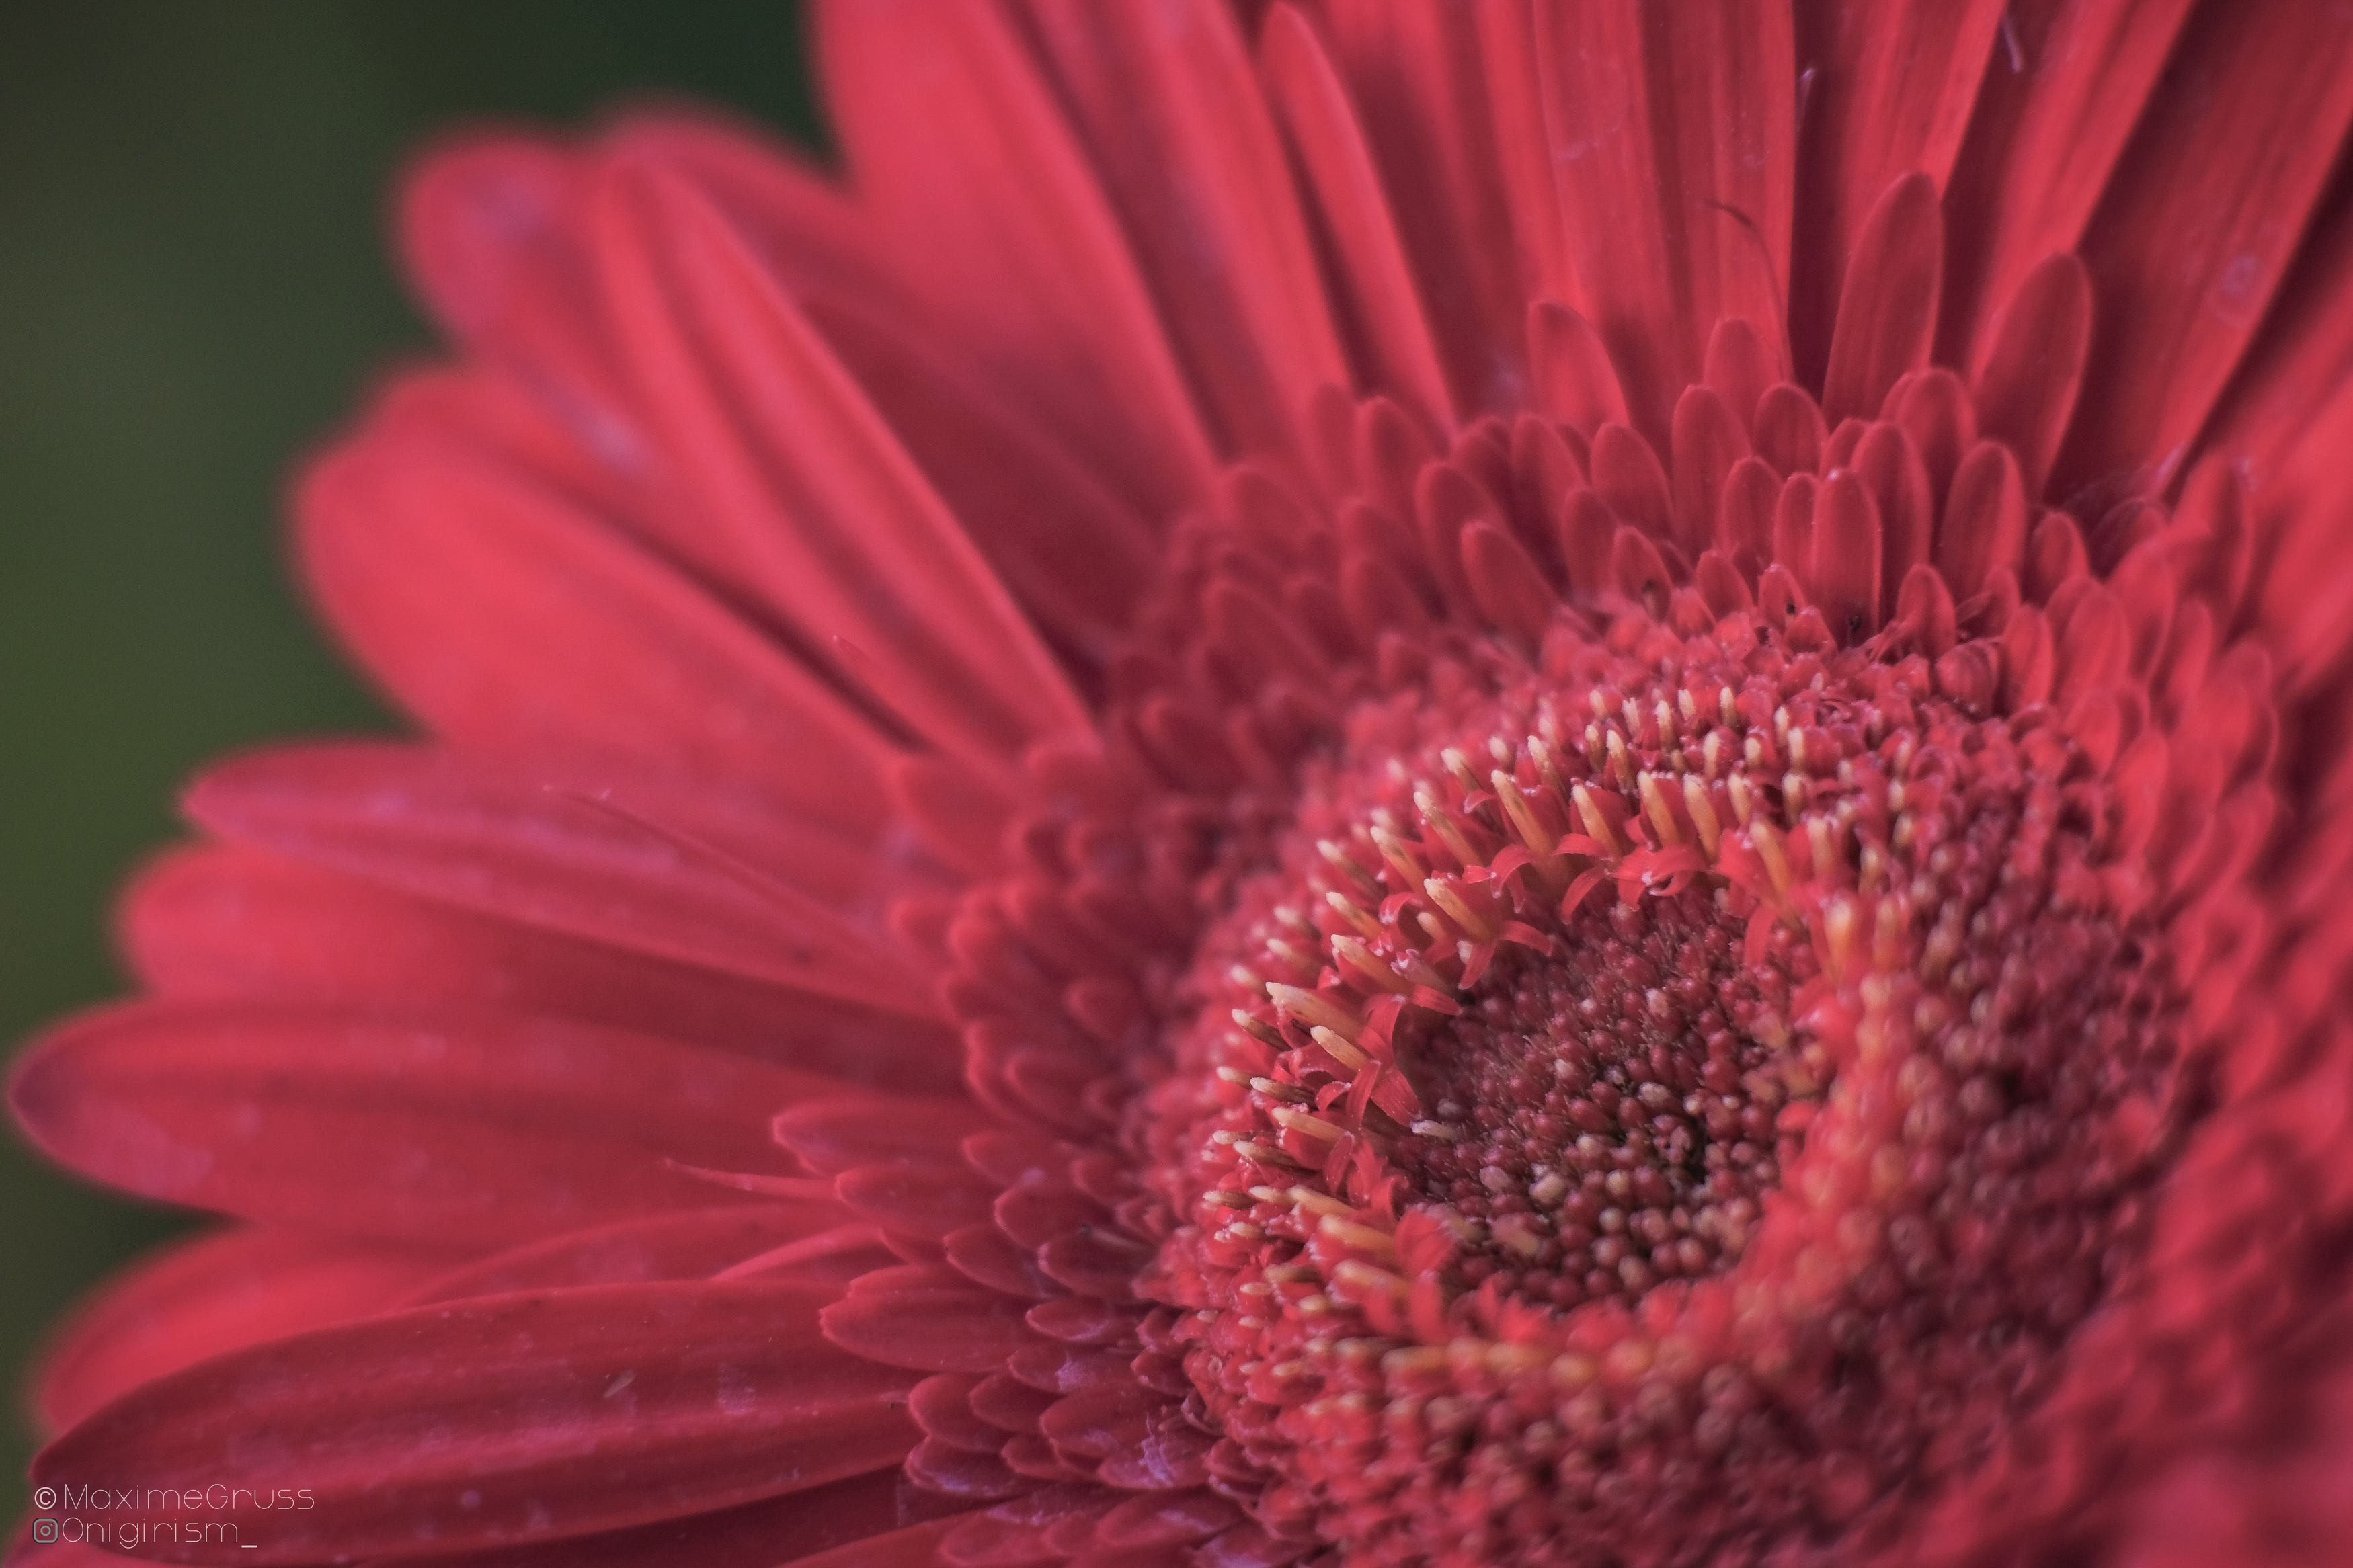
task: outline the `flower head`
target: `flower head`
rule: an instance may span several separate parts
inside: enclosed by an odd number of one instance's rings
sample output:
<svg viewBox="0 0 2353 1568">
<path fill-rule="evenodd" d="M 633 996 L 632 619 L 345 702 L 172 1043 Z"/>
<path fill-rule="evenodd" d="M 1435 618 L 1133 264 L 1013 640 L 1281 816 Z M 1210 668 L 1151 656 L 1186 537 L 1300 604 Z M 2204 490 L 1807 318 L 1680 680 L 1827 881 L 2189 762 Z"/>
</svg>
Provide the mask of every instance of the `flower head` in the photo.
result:
<svg viewBox="0 0 2353 1568">
<path fill-rule="evenodd" d="M 425 731 L 416 742 L 297 746 L 230 762 L 188 797 L 204 837 L 140 879 L 124 919 L 146 998 L 62 1026 L 18 1068 L 16 1109 L 41 1146 L 91 1176 L 237 1221 L 138 1270 L 70 1330 L 44 1373 L 42 1484 L 227 1490 L 233 1535 L 112 1542 L 188 1562 L 906 1565 L 2327 1562 L 2353 1514 L 2353 1059 L 2337 887 L 2353 853 L 2348 715 L 2353 218 L 2335 167 L 2353 111 L 2353 23 L 2325 5 L 1435 4 L 873 4 L 817 14 L 847 171 L 839 179 L 702 121 L 629 118 L 584 143 L 477 138 L 426 162 L 405 206 L 409 268 L 461 353 L 400 378 L 301 486 L 302 562 L 328 620 Z"/>
</svg>

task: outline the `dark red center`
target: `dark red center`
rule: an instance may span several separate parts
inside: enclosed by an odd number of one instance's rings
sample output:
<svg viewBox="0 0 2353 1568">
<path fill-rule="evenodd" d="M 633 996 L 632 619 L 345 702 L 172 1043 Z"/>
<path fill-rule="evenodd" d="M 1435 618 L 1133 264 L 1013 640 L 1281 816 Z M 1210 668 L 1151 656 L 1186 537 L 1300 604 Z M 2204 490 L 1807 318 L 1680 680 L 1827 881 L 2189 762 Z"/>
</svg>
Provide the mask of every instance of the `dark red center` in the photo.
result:
<svg viewBox="0 0 2353 1568">
<path fill-rule="evenodd" d="M 1454 1019 L 1418 1018 L 1399 1032 L 1398 1053 L 1433 1119 L 1422 1135 L 1397 1141 L 1392 1157 L 1421 1202 L 1461 1220 L 1453 1279 L 1462 1289 L 1487 1284 L 1521 1300 L 1565 1310 L 1598 1298 L 1636 1299 L 1660 1280 L 1711 1274 L 1740 1256 L 1777 1177 L 1777 1112 L 1822 1089 L 1793 1045 L 1789 1002 L 1811 969 L 1801 950 L 1742 961 L 1744 925 L 1711 890 L 1689 889 L 1637 906 L 1595 900 L 1565 922 L 1558 958 L 1513 952 Z"/>
</svg>

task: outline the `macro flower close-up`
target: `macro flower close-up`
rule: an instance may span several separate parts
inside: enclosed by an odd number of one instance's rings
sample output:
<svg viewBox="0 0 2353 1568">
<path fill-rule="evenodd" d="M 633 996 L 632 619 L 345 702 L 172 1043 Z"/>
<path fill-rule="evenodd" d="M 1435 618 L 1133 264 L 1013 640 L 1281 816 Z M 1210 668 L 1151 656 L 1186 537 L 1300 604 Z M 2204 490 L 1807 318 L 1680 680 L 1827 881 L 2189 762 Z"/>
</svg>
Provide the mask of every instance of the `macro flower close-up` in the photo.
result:
<svg viewBox="0 0 2353 1568">
<path fill-rule="evenodd" d="M 132 1266 L 60 1328 L 33 1373 L 36 1497 L 99 1498 L 108 1532 L 17 1537 L 21 1568 L 164 1562 L 487 1568 L 1286 1568 L 2335 1564 L 2353 1552 L 2353 8 L 2320 0 L 820 0 L 806 17 L 830 150 L 807 153 L 716 112 L 626 109 L 585 132 L 465 131 L 419 154 L 396 193 L 397 254 L 444 349 L 385 374 L 289 484 L 295 570 L 318 618 L 408 724 L 402 737 L 296 740 L 228 756 L 187 787 L 185 840 L 138 871 L 115 917 L 134 994 L 53 1026 L 16 1059 L 8 1092 L 24 1138 L 84 1179 L 217 1218 Z"/>
</svg>

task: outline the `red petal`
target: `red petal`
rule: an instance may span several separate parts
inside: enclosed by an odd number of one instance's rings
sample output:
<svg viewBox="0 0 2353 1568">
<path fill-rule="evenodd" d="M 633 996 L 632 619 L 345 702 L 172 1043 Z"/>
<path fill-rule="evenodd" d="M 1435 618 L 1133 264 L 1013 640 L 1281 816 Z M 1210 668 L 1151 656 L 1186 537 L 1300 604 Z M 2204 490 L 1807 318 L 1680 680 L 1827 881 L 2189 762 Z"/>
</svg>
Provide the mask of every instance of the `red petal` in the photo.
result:
<svg viewBox="0 0 2353 1568">
<path fill-rule="evenodd" d="M 1420 278 L 1447 285 L 1425 290 L 1424 303 L 1465 404 L 1499 412 L 1525 402 L 1525 367 L 1514 346 L 1539 274 L 1522 275 L 1516 236 L 1558 216 L 1552 206 L 1517 213 L 1510 201 L 1496 139 L 1497 93 L 1489 87 L 1482 63 L 1479 7 L 1411 5 L 1324 6 L 1320 20 L 1371 142 L 1401 235 Z"/>
<path fill-rule="evenodd" d="M 1007 1185 L 994 1203 L 996 1223 L 1018 1245 L 1034 1249 L 1056 1238 L 1106 1224 L 1110 1217 L 1103 1205 L 1085 1194 L 1051 1176 L 1036 1175 Z"/>
<path fill-rule="evenodd" d="M 861 1216 L 893 1231 L 935 1239 L 963 1226 L 988 1219 L 997 1191 L 997 1185 L 959 1162 L 869 1165 L 843 1173 L 834 1183 L 845 1205 Z"/>
<path fill-rule="evenodd" d="M 2048 604 L 2066 582 L 2084 576 L 2091 570 L 2085 542 L 2074 520 L 2063 512 L 2047 511 L 2038 517 L 2030 533 L 2022 574 L 2025 593 L 2031 599 Z"/>
<path fill-rule="evenodd" d="M 1230 1527 L 1241 1515 L 1235 1505 L 1208 1489 L 1170 1495 L 1162 1491 L 1136 1496 L 1111 1510 L 1097 1524 L 1096 1537 L 1103 1544 L 1122 1549 L 1189 1543 Z"/>
<path fill-rule="evenodd" d="M 684 775 L 745 781 L 805 812 L 862 826 L 877 820 L 881 771 L 898 749 L 786 649 L 543 478 L 392 430 L 375 430 L 336 451 L 307 475 L 297 501 L 306 574 L 336 628 L 399 701 L 440 734 L 502 752 L 566 747 L 648 759 Z M 827 756 L 825 769 L 778 769 L 776 757 L 797 747 Z"/>
<path fill-rule="evenodd" d="M 1844 289 L 1861 261 L 1864 233 L 1891 183 L 1917 173 L 1940 195 L 1958 153 L 2006 7 L 2006 0 L 1952 0 L 1937 4 L 1886 4 L 1880 0 L 1825 0 L 1797 7 L 1798 56 L 1810 73 L 1803 114 L 1808 157 L 1798 197 L 1797 253 L 1791 275 L 1790 327 L 1801 376 L 1819 374 L 1834 326 L 1833 301 L 1842 316 Z M 1877 410 L 1876 397 L 1866 409 L 1838 407 L 1831 416 Z"/>
<path fill-rule="evenodd" d="M 1416 488 L 1414 519 L 1422 542 L 1424 558 L 1448 602 L 1466 618 L 1476 612 L 1463 569 L 1461 537 L 1464 530 L 1478 521 L 1501 528 L 1504 521 L 1493 497 L 1461 466 L 1440 460 L 1423 468 Z"/>
<path fill-rule="evenodd" d="M 1011 591 L 1074 667 L 1098 666 L 1127 626 L 1155 567 L 1157 532 L 1166 519 L 1138 511 L 997 385 L 949 362 L 922 329 L 882 313 L 869 292 L 807 299 L 806 310 Z"/>
<path fill-rule="evenodd" d="M 681 174 L 722 208 L 797 293 L 833 292 L 849 286 L 871 300 L 885 301 L 912 325 L 953 339 L 941 347 L 962 357 L 971 350 L 954 322 L 937 319 L 908 295 L 897 268 L 903 258 L 886 255 L 872 216 L 806 148 L 747 121 L 692 107 L 658 106 L 626 110 L 606 126 L 595 147 L 611 162 L 652 163 Z"/>
<path fill-rule="evenodd" d="M 1629 416 L 1624 394 L 1609 353 L 1589 321 L 1579 312 L 1547 300 L 1530 308 L 1527 327 L 1538 406 L 1554 418 L 1588 434 L 1609 423 L 1624 423 Z"/>
<path fill-rule="evenodd" d="M 1834 425 L 1851 416 L 1874 416 L 1899 378 L 1926 363 L 1936 322 L 1942 265 L 1943 230 L 1935 186 L 1926 176 L 1913 174 L 1888 186 L 1862 226 L 1841 289 L 1822 399 L 1822 413 Z"/>
<path fill-rule="evenodd" d="M 878 258 L 872 214 L 858 210 L 791 149 L 732 126 L 670 111 L 627 115 L 602 138 L 596 153 L 679 170 L 720 205 L 797 291 L 826 335 L 1022 602 L 1057 638 L 1057 652 L 1082 660 L 1124 618 L 1143 524 L 1103 481 L 1138 478 L 1088 467 L 1095 452 L 1072 450 L 980 369 L 971 331 L 982 315 L 944 321 L 908 294 Z M 485 410 L 432 431 L 446 446 L 491 450 L 504 465 L 533 449 L 529 469 L 592 504 L 610 496 L 613 521 L 658 539 L 700 572 L 757 601 L 758 564 L 714 530 L 709 509 L 683 503 L 648 435 L 621 405 L 608 362 L 615 356 L 587 284 L 587 200 L 599 160 L 506 137 L 466 142 L 429 157 L 408 192 L 410 259 L 451 331 L 531 388 L 557 440 L 482 439 Z M 1049 542 L 1044 518 L 1066 524 Z"/>
<path fill-rule="evenodd" d="M 2010 6 L 1947 197 L 1954 247 L 1947 271 L 1947 344 L 1955 363 L 1978 363 L 1986 352 L 1996 315 L 2047 256 L 2074 249 L 2195 0 L 2060 0 L 2054 4 Z"/>
<path fill-rule="evenodd" d="M 471 350 L 517 370 L 527 383 L 596 405 L 596 417 L 609 428 L 619 423 L 624 401 L 604 345 L 578 237 L 589 161 L 570 147 L 520 136 L 494 133 L 463 138 L 435 149 L 411 169 L 400 192 L 399 237 L 406 272 L 442 326 Z"/>
<path fill-rule="evenodd" d="M 1086 721 L 1060 670 L 875 409 L 730 223 L 681 180 L 638 170 L 617 174 L 602 191 L 596 216 L 607 295 L 637 383 L 662 391 L 649 411 L 702 497 L 759 567 L 764 593 L 789 616 L 805 647 L 829 647 L 837 638 L 887 658 L 887 699 L 902 718 L 942 744 L 994 756 Z"/>
<path fill-rule="evenodd" d="M 2029 604 L 2011 616 L 2002 634 L 2001 647 L 2003 668 L 2001 694 L 2003 707 L 2014 710 L 2045 700 L 2050 693 L 2053 665 L 2052 640 L 2047 620 L 2037 607 Z"/>
<path fill-rule="evenodd" d="M 1190 1561 L 1198 1568 L 1285 1568 L 1314 1549 L 1308 1543 L 1275 1537 L 1254 1523 L 1246 1522 L 1230 1529 L 1193 1552 Z"/>
<path fill-rule="evenodd" d="M 824 1309 L 823 1322 L 827 1338 L 846 1349 L 882 1363 L 927 1372 L 983 1373 L 1000 1370 L 1015 1350 L 1042 1342 L 1023 1321 L 1028 1303 L 975 1285 L 951 1270 L 929 1266 L 913 1266 L 869 1274 L 855 1284 L 848 1297 Z"/>
<path fill-rule="evenodd" d="M 1001 1293 L 1037 1301 L 1065 1299 L 1061 1289 L 1043 1269 L 1034 1250 L 1024 1250 L 994 1224 L 984 1223 L 962 1227 L 941 1239 L 941 1251 L 947 1264 L 966 1279 Z M 1040 1327 L 1033 1319 L 1030 1326 Z"/>
<path fill-rule="evenodd" d="M 145 986 L 177 1000 L 239 998 L 384 1005 L 489 1005 L 667 1035 L 856 1083 L 889 1084 L 917 1092 L 955 1094 L 961 1083 L 961 1044 L 946 1030 L 700 967 L 678 963 L 418 899 L 243 847 L 206 845 L 178 848 L 146 868 L 128 894 L 119 921 L 130 962 Z"/>
<path fill-rule="evenodd" d="M 1440 429 L 1453 426 L 1454 409 L 1419 293 L 1353 103 L 1314 30 L 1298 12 L 1285 5 L 1270 13 L 1261 40 L 1261 60 L 1269 95 L 1303 166 L 1306 187 L 1331 237 L 1335 267 L 1340 271 L 1369 348 L 1379 385 Z"/>
<path fill-rule="evenodd" d="M 1780 339 L 1782 281 L 1788 274 L 1794 168 L 1796 65 L 1789 7 L 1781 0 L 1731 5 L 1644 6 L 1634 0 L 1591 0 L 1536 9 L 1535 43 L 1559 202 L 1583 307 L 1600 327 L 1627 389 L 1636 426 L 1662 443 L 1674 393 L 1697 377 L 1707 336 L 1720 318 L 1744 318 Z"/>
<path fill-rule="evenodd" d="M 1755 415 L 1755 435 L 1758 453 L 1784 477 L 1818 471 L 1830 436 L 1818 403 L 1799 387 L 1784 382 L 1768 388 L 1759 399 Z"/>
<path fill-rule="evenodd" d="M 419 427 L 448 448 L 479 452 L 572 496 L 605 520 L 649 540 L 746 603 L 759 602 L 757 561 L 678 488 L 675 468 L 631 400 L 619 354 L 594 288 L 588 233 L 589 197 L 605 158 L 510 137 L 467 138 L 426 158 L 411 181 L 403 209 L 411 270 L 423 282 L 434 309 L 471 353 L 475 374 L 409 377 L 381 407 L 382 423 Z M 682 164 L 739 199 L 747 160 L 762 164 L 759 208 L 773 220 L 782 211 L 794 230 L 791 256 L 805 274 L 817 253 L 845 248 L 840 202 L 769 148 L 747 147 L 744 138 L 676 120 L 659 131 L 641 121 L 618 139 L 660 161 Z M 871 294 L 889 288 L 864 259 L 854 269 Z M 438 384 L 431 408 L 420 408 L 413 392 L 418 382 Z M 731 157 L 713 155 L 719 142 L 730 143 Z"/>
<path fill-rule="evenodd" d="M 1633 526 L 1653 540 L 1664 542 L 1674 538 L 1673 507 L 1666 475 L 1651 443 L 1627 426 L 1607 425 L 1597 433 L 1592 447 L 1591 468 L 1593 488 L 1620 520 Z"/>
<path fill-rule="evenodd" d="M 978 1416 L 972 1409 L 970 1396 L 977 1380 L 968 1375 L 944 1373 L 923 1379 L 911 1392 L 908 1408 L 929 1439 L 976 1453 L 996 1453 L 1010 1434 Z"/>
<path fill-rule="evenodd" d="M 1742 416 L 1736 414 L 1720 395 L 1705 385 L 1687 388 L 1677 402 L 1672 421 L 1672 464 L 1676 543 L 1694 559 L 1717 542 L 1717 504 L 1734 468 L 1751 455 Z"/>
<path fill-rule="evenodd" d="M 2093 587 L 2075 605 L 2059 632 L 2055 651 L 2054 696 L 2063 702 L 2101 688 L 2124 673 L 2129 661 L 2131 647 L 2129 625 L 2115 594 L 2105 585 Z"/>
<path fill-rule="evenodd" d="M 1976 407 L 1969 389 L 1958 375 L 1940 365 L 1903 377 L 1893 390 L 1881 417 L 1901 427 L 1918 450 L 1930 482 L 1932 498 L 1945 493 L 1963 455 L 1978 437 Z"/>
<path fill-rule="evenodd" d="M 1490 522 L 1474 521 L 1463 532 L 1461 547 L 1464 569 L 1472 595 L 1494 625 L 1518 634 L 1535 647 L 1557 606 L 1556 597 L 1532 557 L 1517 541 Z"/>
<path fill-rule="evenodd" d="M 850 1217 L 838 1204 L 813 1201 L 790 1205 L 746 1204 L 659 1214 L 579 1230 L 515 1247 L 431 1277 L 403 1300 L 410 1306 L 556 1288 L 708 1279 L 783 1246 L 826 1233 Z"/>
<path fill-rule="evenodd" d="M 2030 510 L 2017 462 L 2006 447 L 1982 441 L 1961 460 L 1939 521 L 1934 559 L 1958 599 L 1978 594 L 1993 570 L 2016 567 L 2023 558 Z"/>
<path fill-rule="evenodd" d="M 730 1509 L 575 1539 L 430 1558 L 432 1568 L 757 1568 L 811 1563 L 913 1565 L 935 1561 L 923 1547 L 956 1521 L 953 1516 L 910 1527 L 905 1521 L 960 1506 L 921 1491 L 895 1467 Z"/>
<path fill-rule="evenodd" d="M 797 1562 L 797 1568 L 943 1568 L 949 1561 L 941 1549 L 940 1541 L 949 1531 L 972 1516 L 960 1514 L 863 1539 Z"/>
<path fill-rule="evenodd" d="M 2173 477 L 2263 318 L 2353 120 L 2353 19 L 2329 7 L 2201 6 L 2179 43 L 2166 80 L 2126 148 L 2082 243 L 2097 304 L 2091 374 L 2101 394 L 2084 402 L 2058 464 L 2062 496 L 2088 486 L 2141 488 Z M 2215 148 L 2263 149 L 2259 159 L 2216 158 Z"/>
<path fill-rule="evenodd" d="M 1823 485 L 1815 512 L 1811 538 L 1811 570 L 1803 581 L 1811 602 L 1820 608 L 1832 633 L 1848 643 L 1878 629 L 1884 545 L 1880 512 L 1860 475 L 1851 469 L 1837 472 Z"/>
<path fill-rule="evenodd" d="M 984 1453 L 960 1449 L 928 1439 L 909 1455 L 905 1467 L 909 1478 L 927 1490 L 959 1500 L 990 1501 L 1027 1492 L 1034 1484 L 1014 1471 L 995 1450 Z"/>
<path fill-rule="evenodd" d="M 2093 301 L 2089 277 L 2080 260 L 2071 255 L 2056 255 L 2032 268 L 2005 305 L 1989 337 L 1989 347 L 1976 377 L 1974 395 L 1984 435 L 2007 442 L 2017 457 L 2028 494 L 2040 495 L 2074 408 L 2090 343 Z"/>
<path fill-rule="evenodd" d="M 655 829 L 618 811 L 478 760 L 393 743 L 295 746 L 219 765 L 189 791 L 187 811 L 213 831 L 417 896 L 657 957 L 926 1016 L 934 1003 L 904 964 L 814 900 L 694 840 Z"/>
<path fill-rule="evenodd" d="M 448 1247 L 522 1238 L 611 1217 L 733 1202 L 724 1191 L 670 1168 L 681 1162 L 784 1173 L 765 1131 L 772 1110 L 826 1082 L 674 1042 L 552 1020 L 478 1011 L 378 1020 L 316 1009 L 237 1005 L 142 1004 L 87 1016 L 55 1031 L 17 1064 L 10 1094 L 21 1123 L 43 1151 L 87 1175 L 152 1196 L 270 1221 Z"/>
<path fill-rule="evenodd" d="M 230 1507 L 206 1515 L 235 1529 L 231 1540 L 193 1549 L 191 1561 L 272 1563 L 511 1544 L 622 1529 L 804 1490 L 897 1462 L 915 1436 L 901 1407 L 909 1379 L 832 1350 L 816 1331 L 817 1295 L 788 1285 L 668 1283 L 544 1292 L 420 1309 L 236 1352 L 148 1384 L 67 1433 L 35 1461 L 38 1484 L 79 1486 L 127 1473 L 159 1489 L 306 1488 L 315 1509 Z"/>
<path fill-rule="evenodd" d="M 2269 493 L 2269 506 L 2283 514 L 2333 519 L 2343 508 L 2349 474 L 2339 460 L 2353 433 L 2353 294 L 2341 281 L 2353 274 L 2353 199 L 2348 199 L 2353 166 L 2341 166 L 2259 335 L 2202 444 L 2210 449 L 2247 460 Z"/>
<path fill-rule="evenodd" d="M 976 1108 L 962 1100 L 919 1100 L 862 1095 L 812 1099 L 776 1116 L 771 1135 L 814 1170 L 828 1176 L 870 1164 L 929 1163 L 952 1158 L 967 1137 L 985 1131 L 989 1120 Z"/>
<path fill-rule="evenodd" d="M 1544 90 L 1535 38 L 1533 0 L 1498 0 L 1472 8 L 1495 136 L 1496 152 L 1523 289 L 1529 296 L 1568 301 L 1578 298 L 1577 284 L 1569 266 Z"/>
<path fill-rule="evenodd" d="M 1103 454 L 1103 468 L 1140 511 L 1163 516 L 1201 494 L 1215 463 L 1209 441 L 1134 255 L 1061 110 L 998 7 L 977 5 L 893 4 L 855 0 L 816 7 L 814 41 L 835 124 L 867 209 L 909 267 L 916 288 L 975 338 L 984 373 L 1048 416 L 1075 451 Z"/>
<path fill-rule="evenodd" d="M 1814 557 L 1815 514 L 1820 497 L 1820 483 L 1810 475 L 1799 475 L 1782 487 L 1773 513 L 1770 560 L 1794 578 L 1802 577 L 1810 588 Z"/>
<path fill-rule="evenodd" d="M 1936 508 L 1924 459 L 1906 431 L 1897 424 L 1874 423 L 1857 446 L 1852 463 L 1852 471 L 1864 482 L 1875 504 L 1881 533 L 1878 616 L 1881 621 L 1893 615 L 1902 583 L 1914 566 L 1928 559 Z"/>
<path fill-rule="evenodd" d="M 1957 637 L 1956 608 L 1947 582 L 1936 569 L 1923 563 L 1913 565 L 1899 586 L 1896 619 L 1905 625 L 1923 652 L 1932 658 L 1939 658 L 1951 647 Z"/>
<path fill-rule="evenodd" d="M 1241 453 L 1304 447 L 1303 418 L 1314 394 L 1350 381 L 1283 153 L 1232 15 L 1223 6 L 1151 8 L 1039 0 L 1029 9 L 1040 45 L 1165 310 L 1180 353 L 1214 411 L 1229 447 Z"/>
<path fill-rule="evenodd" d="M 435 1257 L 280 1231 L 239 1228 L 206 1235 L 142 1258 L 80 1309 L 40 1364 L 33 1399 L 41 1421 L 50 1431 L 70 1425 L 127 1390 L 213 1355 L 258 1342 L 374 1314 L 399 1301 L 416 1284 L 445 1265 Z"/>
</svg>

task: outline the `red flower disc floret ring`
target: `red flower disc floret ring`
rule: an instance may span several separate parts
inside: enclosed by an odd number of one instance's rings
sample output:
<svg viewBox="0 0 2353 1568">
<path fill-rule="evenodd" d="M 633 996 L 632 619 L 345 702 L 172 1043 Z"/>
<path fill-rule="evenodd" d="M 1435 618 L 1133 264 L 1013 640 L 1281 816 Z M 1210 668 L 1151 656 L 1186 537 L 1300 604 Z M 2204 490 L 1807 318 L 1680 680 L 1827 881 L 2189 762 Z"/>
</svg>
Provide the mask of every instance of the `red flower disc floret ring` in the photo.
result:
<svg viewBox="0 0 2353 1568">
<path fill-rule="evenodd" d="M 2045 1382 L 2055 1352 L 2137 1243 L 2135 1198 L 2175 1148 L 2190 1099 L 2172 1046 L 2173 988 L 2137 923 L 2141 875 L 2118 854 L 2110 793 L 2078 748 L 2050 726 L 1994 717 L 1936 692 L 1927 661 L 1799 642 L 1748 617 L 1684 638 L 1632 609 L 1548 647 L 1543 668 L 1495 668 L 1449 704 L 1416 692 L 1370 704 L 1303 789 L 1299 821 L 1203 948 L 1199 1016 L 1150 1120 L 1179 1229 L 1160 1256 L 1155 1292 L 1196 1310 L 1178 1333 L 1207 1418 L 1281 1479 L 1263 1504 L 1383 1561 L 1441 1559 L 1482 1539 L 1662 1548 L 1767 1539 L 1840 1532 L 1900 1503 L 1904 1481 L 1978 1455 Z"/>
</svg>

